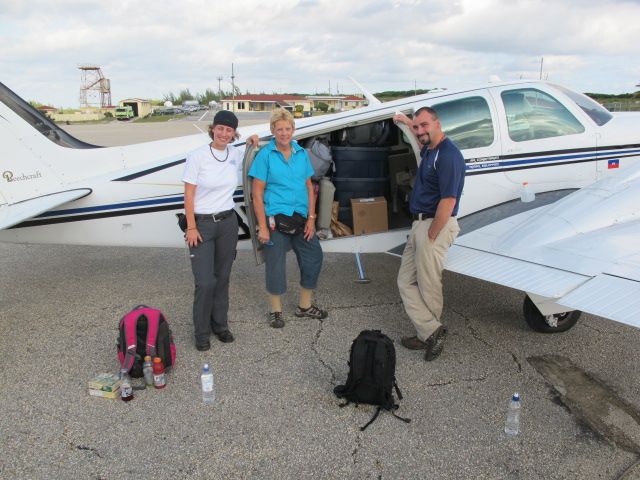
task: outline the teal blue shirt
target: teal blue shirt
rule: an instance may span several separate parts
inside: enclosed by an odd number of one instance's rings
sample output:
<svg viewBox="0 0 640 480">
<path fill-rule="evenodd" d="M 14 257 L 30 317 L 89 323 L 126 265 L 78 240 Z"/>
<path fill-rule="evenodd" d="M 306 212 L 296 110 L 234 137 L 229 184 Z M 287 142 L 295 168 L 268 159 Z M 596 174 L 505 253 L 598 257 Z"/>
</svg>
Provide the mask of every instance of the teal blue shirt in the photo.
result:
<svg viewBox="0 0 640 480">
<path fill-rule="evenodd" d="M 308 212 L 308 194 L 306 182 L 314 173 L 312 166 L 306 151 L 295 141 L 291 142 L 292 152 L 288 162 L 277 148 L 273 138 L 270 143 L 259 151 L 249 171 L 249 176 L 265 182 L 264 202 L 267 217 L 278 214 L 292 215 L 295 211 L 307 218 Z"/>
</svg>

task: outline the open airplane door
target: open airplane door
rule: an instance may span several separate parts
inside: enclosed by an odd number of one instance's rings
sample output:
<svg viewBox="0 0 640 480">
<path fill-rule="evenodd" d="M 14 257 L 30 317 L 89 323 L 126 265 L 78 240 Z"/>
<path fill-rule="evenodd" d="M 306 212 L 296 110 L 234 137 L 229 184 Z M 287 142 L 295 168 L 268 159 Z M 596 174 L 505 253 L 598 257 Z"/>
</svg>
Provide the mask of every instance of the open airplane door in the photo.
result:
<svg viewBox="0 0 640 480">
<path fill-rule="evenodd" d="M 244 200 L 246 208 L 246 215 L 248 223 L 250 236 L 257 266 L 264 263 L 264 259 L 261 252 L 262 246 L 258 241 L 257 234 L 257 221 L 254 210 L 252 195 L 252 180 L 248 174 L 261 145 L 267 144 L 264 142 L 257 147 L 246 145 L 245 154 L 243 162 L 243 178 Z"/>
</svg>

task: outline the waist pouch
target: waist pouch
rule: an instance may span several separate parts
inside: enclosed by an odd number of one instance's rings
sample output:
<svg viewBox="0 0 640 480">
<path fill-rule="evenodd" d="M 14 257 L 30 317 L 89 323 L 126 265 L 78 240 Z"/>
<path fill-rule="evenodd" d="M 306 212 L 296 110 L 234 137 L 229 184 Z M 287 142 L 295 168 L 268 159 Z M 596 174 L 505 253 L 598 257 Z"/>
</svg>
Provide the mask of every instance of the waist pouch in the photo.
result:
<svg viewBox="0 0 640 480">
<path fill-rule="evenodd" d="M 302 233 L 304 229 L 306 218 L 296 212 L 291 216 L 280 214 L 276 214 L 274 217 L 276 228 L 279 232 L 289 235 L 296 235 Z"/>
</svg>

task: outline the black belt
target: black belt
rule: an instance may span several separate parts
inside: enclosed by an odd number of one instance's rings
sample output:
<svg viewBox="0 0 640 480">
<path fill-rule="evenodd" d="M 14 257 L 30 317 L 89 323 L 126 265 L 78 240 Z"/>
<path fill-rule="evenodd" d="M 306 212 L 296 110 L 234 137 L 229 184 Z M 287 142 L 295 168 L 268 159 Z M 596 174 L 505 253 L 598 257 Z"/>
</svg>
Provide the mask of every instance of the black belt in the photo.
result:
<svg viewBox="0 0 640 480">
<path fill-rule="evenodd" d="M 232 209 L 220 212 L 211 214 L 195 214 L 195 220 L 206 220 L 211 219 L 215 222 L 221 221 L 233 214 L 235 210 Z"/>
<path fill-rule="evenodd" d="M 412 220 L 416 221 L 416 220 L 420 221 L 423 220 L 435 218 L 433 214 L 423 213 L 412 213 Z"/>
</svg>

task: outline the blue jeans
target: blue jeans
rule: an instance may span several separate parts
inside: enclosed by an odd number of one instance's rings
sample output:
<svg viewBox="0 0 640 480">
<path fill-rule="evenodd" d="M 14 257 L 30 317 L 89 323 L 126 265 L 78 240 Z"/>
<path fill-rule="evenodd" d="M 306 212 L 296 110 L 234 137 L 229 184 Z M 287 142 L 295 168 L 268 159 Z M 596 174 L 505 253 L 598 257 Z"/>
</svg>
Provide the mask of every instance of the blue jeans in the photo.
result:
<svg viewBox="0 0 640 480">
<path fill-rule="evenodd" d="M 288 250 L 293 249 L 295 253 L 300 271 L 300 284 L 302 288 L 312 290 L 316 288 L 323 261 L 323 253 L 318 238 L 315 234 L 310 241 L 305 240 L 303 233 L 296 235 L 289 235 L 276 231 L 272 231 L 270 237 L 273 245 L 265 246 L 263 251 L 266 264 L 266 290 L 273 295 L 281 295 L 285 293 L 287 285 L 286 272 L 286 254 Z"/>
</svg>

